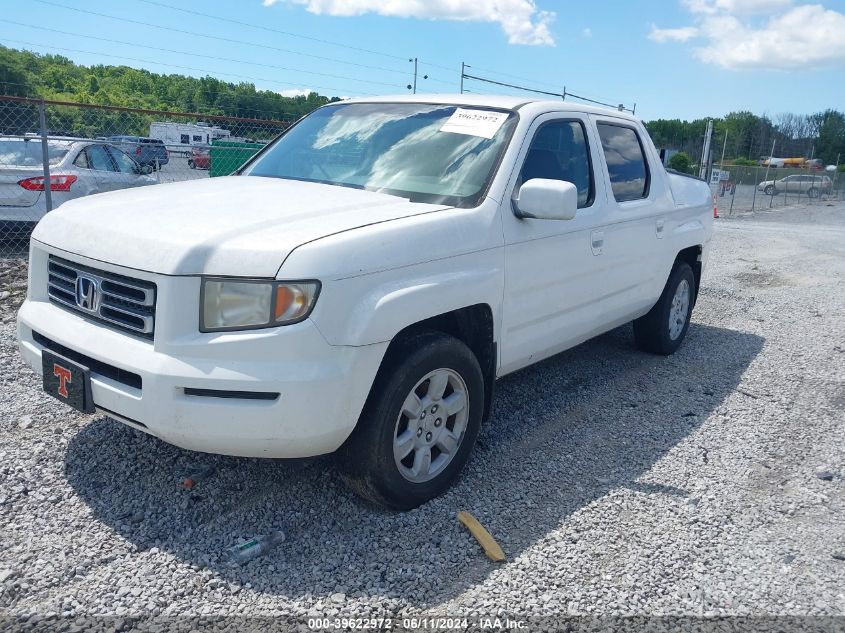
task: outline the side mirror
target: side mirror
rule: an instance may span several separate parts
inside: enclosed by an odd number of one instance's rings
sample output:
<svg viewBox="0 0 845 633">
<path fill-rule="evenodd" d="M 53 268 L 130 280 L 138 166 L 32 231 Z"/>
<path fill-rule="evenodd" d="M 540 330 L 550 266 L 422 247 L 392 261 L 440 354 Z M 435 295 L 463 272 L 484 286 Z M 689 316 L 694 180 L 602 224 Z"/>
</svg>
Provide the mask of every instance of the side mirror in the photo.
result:
<svg viewBox="0 0 845 633">
<path fill-rule="evenodd" d="M 578 203 L 578 192 L 576 187 L 572 182 L 548 179 L 531 179 L 522 184 L 518 198 L 513 202 L 516 215 L 521 218 L 560 220 L 570 220 L 576 216 Z"/>
<path fill-rule="evenodd" d="M 148 175 L 151 174 L 153 170 L 151 165 L 147 164 L 146 164 L 140 167 L 140 173 L 144 175 Z"/>
</svg>

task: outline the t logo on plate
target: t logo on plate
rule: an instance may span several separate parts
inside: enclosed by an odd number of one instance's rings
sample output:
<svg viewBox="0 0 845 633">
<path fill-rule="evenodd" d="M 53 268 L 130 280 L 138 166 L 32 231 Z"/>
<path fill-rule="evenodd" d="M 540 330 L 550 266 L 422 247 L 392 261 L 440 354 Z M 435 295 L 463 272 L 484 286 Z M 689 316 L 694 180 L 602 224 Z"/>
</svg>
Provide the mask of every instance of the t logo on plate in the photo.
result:
<svg viewBox="0 0 845 633">
<path fill-rule="evenodd" d="M 67 384 L 72 382 L 71 377 L 71 371 L 68 369 L 63 367 L 56 363 L 53 364 L 53 375 L 59 379 L 58 394 L 65 398 L 68 398 L 68 393 Z"/>
</svg>

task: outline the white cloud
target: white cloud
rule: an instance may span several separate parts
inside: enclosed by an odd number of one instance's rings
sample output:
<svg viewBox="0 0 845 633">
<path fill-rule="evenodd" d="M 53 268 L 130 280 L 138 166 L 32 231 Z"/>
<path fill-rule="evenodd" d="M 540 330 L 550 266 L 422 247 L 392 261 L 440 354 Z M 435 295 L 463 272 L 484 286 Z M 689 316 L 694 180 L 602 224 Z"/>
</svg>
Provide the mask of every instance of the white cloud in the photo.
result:
<svg viewBox="0 0 845 633">
<path fill-rule="evenodd" d="M 662 29 L 652 24 L 648 37 L 657 42 L 677 41 L 686 42 L 696 37 L 701 38 L 702 44 L 693 49 L 694 56 L 702 61 L 733 70 L 762 69 L 780 70 L 811 69 L 823 66 L 845 65 L 845 14 L 826 8 L 819 4 L 794 5 L 790 0 L 683 0 L 694 17 L 695 25 L 671 29 Z"/>
<path fill-rule="evenodd" d="M 474 21 L 499 23 L 511 44 L 554 46 L 555 42 L 549 27 L 557 14 L 538 9 L 534 0 L 262 0 L 265 7 L 281 2 L 286 2 L 305 6 L 310 13 L 340 16 L 354 16 L 372 13 L 384 16 L 439 20 Z"/>
<path fill-rule="evenodd" d="M 289 98 L 301 96 L 308 96 L 312 92 L 316 92 L 315 90 L 307 88 L 301 89 L 295 88 L 277 91 L 282 97 L 289 97 Z"/>
<path fill-rule="evenodd" d="M 648 38 L 656 42 L 662 43 L 668 41 L 672 41 L 685 42 L 698 35 L 698 29 L 694 27 L 666 28 L 659 28 L 652 23 Z"/>
<path fill-rule="evenodd" d="M 772 13 L 792 4 L 792 0 L 684 0 L 683 4 L 693 13 L 715 14 L 719 13 L 726 14 L 742 14 L 746 15 L 760 13 Z"/>
<path fill-rule="evenodd" d="M 695 54 L 701 60 L 708 61 L 729 69 L 767 68 L 772 69 L 785 69 L 812 68 L 816 66 L 845 65 L 845 15 L 818 5 L 804 5 L 793 8 L 781 15 L 771 17 L 762 28 L 749 27 L 732 17 L 708 20 L 703 25 L 709 41 L 706 46 L 696 49 Z"/>
<path fill-rule="evenodd" d="M 582 36 L 586 38 L 591 38 L 593 34 L 591 28 L 587 27 L 582 30 Z"/>
</svg>

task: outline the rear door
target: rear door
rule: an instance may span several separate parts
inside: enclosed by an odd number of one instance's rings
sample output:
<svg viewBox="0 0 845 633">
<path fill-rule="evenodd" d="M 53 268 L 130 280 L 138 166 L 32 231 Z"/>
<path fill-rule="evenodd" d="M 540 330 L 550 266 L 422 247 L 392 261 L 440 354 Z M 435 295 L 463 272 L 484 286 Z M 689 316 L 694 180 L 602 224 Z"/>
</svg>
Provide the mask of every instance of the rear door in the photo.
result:
<svg viewBox="0 0 845 633">
<path fill-rule="evenodd" d="M 104 144 L 92 144 L 85 147 L 74 163 L 80 170 L 80 179 L 84 179 L 91 193 L 104 192 L 119 189 L 125 186 L 122 181 L 115 163 Z"/>
<path fill-rule="evenodd" d="M 140 174 L 140 166 L 131 158 L 127 154 L 116 147 L 106 147 L 114 162 L 117 168 L 117 179 L 119 183 L 119 188 L 128 188 L 148 184 L 148 179 L 144 177 Z"/>
<path fill-rule="evenodd" d="M 654 149 L 642 126 L 628 119 L 593 115 L 602 150 L 600 154 L 603 176 L 610 184 L 604 232 L 604 257 L 603 261 L 605 296 L 602 306 L 603 313 L 612 325 L 622 324 L 644 313 L 658 300 L 672 262 L 666 259 L 670 248 L 666 242 L 666 236 L 671 234 L 674 203 L 665 180 L 665 173 Z"/>
</svg>

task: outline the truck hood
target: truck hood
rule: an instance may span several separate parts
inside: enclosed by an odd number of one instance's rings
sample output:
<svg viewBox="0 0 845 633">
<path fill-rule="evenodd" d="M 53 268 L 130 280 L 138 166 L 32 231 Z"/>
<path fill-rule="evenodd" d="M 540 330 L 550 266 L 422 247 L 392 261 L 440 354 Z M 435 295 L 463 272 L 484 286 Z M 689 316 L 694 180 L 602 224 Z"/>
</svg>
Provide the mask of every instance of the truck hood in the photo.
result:
<svg viewBox="0 0 845 633">
<path fill-rule="evenodd" d="M 149 272 L 172 275 L 215 275 L 273 278 L 290 251 L 303 244 L 333 234 L 375 223 L 450 208 L 442 205 L 416 203 L 391 195 L 337 186 L 261 177 L 238 176 L 199 180 L 105 193 L 68 202 L 45 216 L 32 234 L 35 240 L 65 251 L 105 262 Z"/>
</svg>

